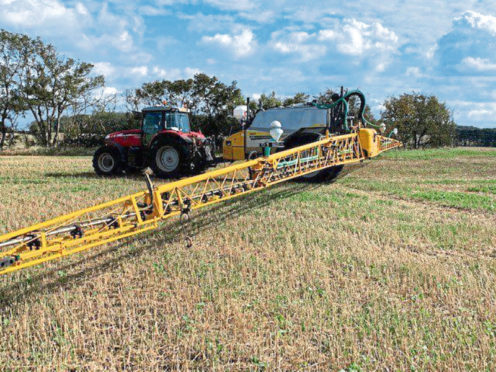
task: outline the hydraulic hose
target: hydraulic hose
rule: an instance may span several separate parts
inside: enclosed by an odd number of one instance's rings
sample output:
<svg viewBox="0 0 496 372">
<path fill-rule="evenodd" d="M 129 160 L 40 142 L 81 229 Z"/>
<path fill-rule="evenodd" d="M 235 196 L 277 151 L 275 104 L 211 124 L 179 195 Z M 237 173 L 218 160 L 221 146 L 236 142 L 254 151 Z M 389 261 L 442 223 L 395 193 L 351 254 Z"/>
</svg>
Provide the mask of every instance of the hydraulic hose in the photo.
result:
<svg viewBox="0 0 496 372">
<path fill-rule="evenodd" d="M 360 100 L 359 118 L 363 123 L 367 125 L 375 128 L 380 130 L 380 126 L 374 124 L 367 120 L 364 115 L 366 106 L 366 99 L 364 94 L 359 90 L 352 90 L 344 95 L 334 102 L 330 104 L 320 104 L 314 103 L 314 107 L 315 106 L 320 109 L 331 109 L 337 107 L 341 104 L 344 106 L 343 121 L 345 130 L 349 131 L 350 129 L 348 124 L 349 100 L 352 96 L 359 96 Z"/>
</svg>

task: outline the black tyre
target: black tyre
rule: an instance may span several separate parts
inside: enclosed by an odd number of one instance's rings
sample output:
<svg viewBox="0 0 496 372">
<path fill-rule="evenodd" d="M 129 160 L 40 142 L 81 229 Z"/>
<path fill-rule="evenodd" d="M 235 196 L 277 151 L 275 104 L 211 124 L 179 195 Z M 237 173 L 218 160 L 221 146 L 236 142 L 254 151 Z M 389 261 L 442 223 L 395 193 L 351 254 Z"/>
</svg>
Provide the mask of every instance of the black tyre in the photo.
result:
<svg viewBox="0 0 496 372">
<path fill-rule="evenodd" d="M 123 163 L 118 149 L 108 146 L 105 146 L 98 148 L 93 157 L 93 167 L 96 173 L 96 174 L 106 176 L 121 174 L 123 170 Z"/>
<path fill-rule="evenodd" d="M 157 143 L 152 145 L 150 153 L 150 166 L 157 177 L 164 178 L 176 178 L 187 172 L 192 170 L 193 168 L 191 161 L 189 161 L 188 150 L 185 144 L 173 139 L 167 138 L 155 142 Z"/>
<path fill-rule="evenodd" d="M 306 182 L 313 182 L 330 181 L 336 178 L 344 167 L 341 165 L 313 172 L 297 178 L 296 180 Z M 285 149 L 288 149 L 304 145 L 313 142 L 315 142 L 323 138 L 323 134 L 312 132 L 304 132 L 302 133 L 296 133 L 285 141 Z"/>
</svg>

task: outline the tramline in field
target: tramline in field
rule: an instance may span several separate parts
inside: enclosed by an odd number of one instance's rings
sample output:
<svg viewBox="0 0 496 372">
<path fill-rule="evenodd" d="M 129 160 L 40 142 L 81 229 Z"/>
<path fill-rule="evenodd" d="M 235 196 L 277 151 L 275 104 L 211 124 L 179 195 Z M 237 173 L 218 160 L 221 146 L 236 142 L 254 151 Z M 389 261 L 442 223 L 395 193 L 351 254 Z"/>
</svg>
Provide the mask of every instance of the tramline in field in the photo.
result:
<svg viewBox="0 0 496 372">
<path fill-rule="evenodd" d="M 242 161 L 226 167 L 212 170 L 201 174 L 154 187 L 147 176 L 147 190 L 78 211 L 0 236 L 0 274 L 8 273 L 58 258 L 66 256 L 158 228 L 162 221 L 174 217 L 189 219 L 191 211 L 253 192 L 293 179 L 317 174 L 374 157 L 387 150 L 401 146 L 401 142 L 381 135 L 374 129 L 365 127 L 368 123 L 363 116 L 364 98 L 360 110 L 360 117 L 355 126 L 349 126 L 348 107 L 349 98 L 359 93 L 355 91 L 337 98 L 332 104 L 318 107 L 327 110 L 329 117 L 338 113 L 342 124 L 349 133 L 334 135 L 330 132 L 330 120 L 318 140 L 292 147 L 280 141 L 281 131 L 278 125 L 272 125 L 274 140 L 260 145 L 266 156 L 259 156 L 255 159 Z M 270 148 L 280 150 L 270 155 Z"/>
</svg>

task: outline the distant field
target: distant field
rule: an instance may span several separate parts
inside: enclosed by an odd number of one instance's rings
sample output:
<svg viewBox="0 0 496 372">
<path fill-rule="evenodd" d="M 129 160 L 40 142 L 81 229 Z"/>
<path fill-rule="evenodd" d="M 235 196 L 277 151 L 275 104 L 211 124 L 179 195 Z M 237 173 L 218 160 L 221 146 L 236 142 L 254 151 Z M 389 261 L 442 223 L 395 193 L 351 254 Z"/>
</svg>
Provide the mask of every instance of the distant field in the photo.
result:
<svg viewBox="0 0 496 372">
<path fill-rule="evenodd" d="M 29 370 L 42 365 L 45 369 L 80 370 L 248 369 L 405 370 L 495 370 L 496 361 L 496 150 L 462 148 L 420 151 L 393 151 L 375 160 L 351 167 L 335 183 L 307 184 L 292 182 L 193 214 L 192 224 L 182 227 L 175 222 L 166 223 L 160 231 L 0 278 L 0 363 L 2 369 Z M 0 233 L 145 188 L 141 177 L 99 178 L 93 175 L 90 157 L 0 156 Z M 188 249 L 184 239 L 191 236 L 194 245 Z"/>
</svg>

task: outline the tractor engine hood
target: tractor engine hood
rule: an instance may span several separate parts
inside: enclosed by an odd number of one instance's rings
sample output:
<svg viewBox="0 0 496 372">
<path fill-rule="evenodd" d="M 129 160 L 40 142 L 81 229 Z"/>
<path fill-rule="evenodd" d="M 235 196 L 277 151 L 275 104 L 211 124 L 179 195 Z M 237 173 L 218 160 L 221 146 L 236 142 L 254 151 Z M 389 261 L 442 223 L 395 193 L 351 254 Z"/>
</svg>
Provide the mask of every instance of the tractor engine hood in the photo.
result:
<svg viewBox="0 0 496 372">
<path fill-rule="evenodd" d="M 111 133 L 105 136 L 105 143 L 117 143 L 123 146 L 140 146 L 141 142 L 141 130 L 137 129 L 132 129 L 128 130 L 125 130 Z"/>
<path fill-rule="evenodd" d="M 140 136 L 141 134 L 141 130 L 137 129 L 132 129 L 130 130 L 126 130 L 114 132 L 111 133 L 106 135 L 105 138 L 106 139 L 111 139 L 123 137 L 134 136 Z"/>
</svg>

